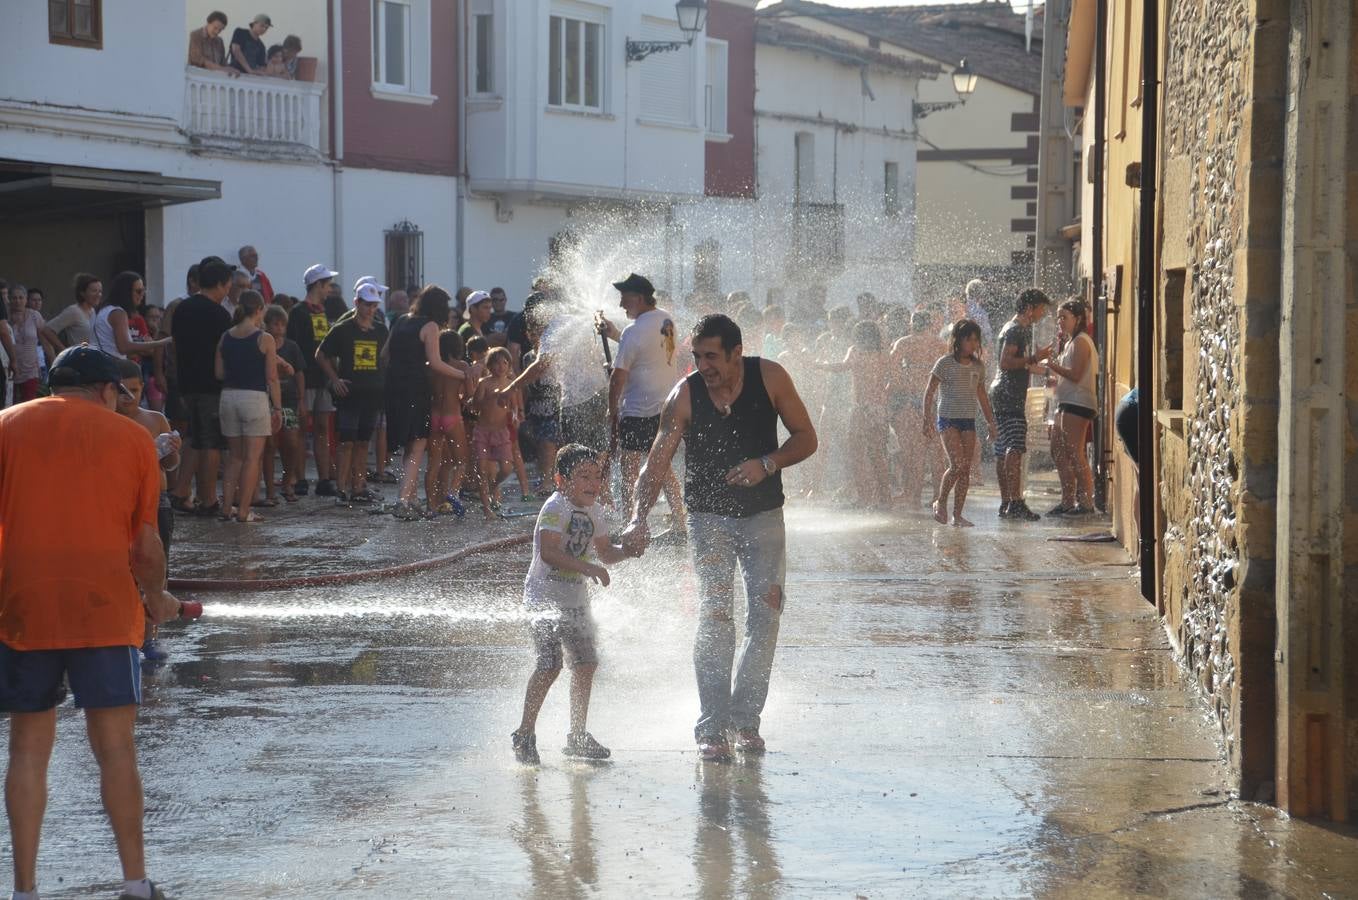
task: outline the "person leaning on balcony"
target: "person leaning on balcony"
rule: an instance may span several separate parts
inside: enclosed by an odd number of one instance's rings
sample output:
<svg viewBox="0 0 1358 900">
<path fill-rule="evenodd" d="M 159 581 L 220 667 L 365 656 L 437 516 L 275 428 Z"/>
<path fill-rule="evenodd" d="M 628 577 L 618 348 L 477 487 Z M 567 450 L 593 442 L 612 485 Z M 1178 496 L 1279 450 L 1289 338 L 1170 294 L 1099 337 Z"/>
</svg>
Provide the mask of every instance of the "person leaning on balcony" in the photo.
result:
<svg viewBox="0 0 1358 900">
<path fill-rule="evenodd" d="M 245 74 L 266 75 L 267 51 L 262 38 L 272 25 L 270 16 L 260 13 L 253 18 L 248 28 L 238 28 L 234 31 L 230 46 L 231 63 L 236 69 Z"/>
<path fill-rule="evenodd" d="M 298 60 L 303 48 L 301 40 L 297 35 L 287 35 L 283 41 L 282 46 L 284 62 L 289 78 L 297 79 Z"/>
<path fill-rule="evenodd" d="M 188 65 L 225 73 L 234 77 L 240 73 L 227 65 L 224 45 L 220 35 L 229 22 L 224 12 L 214 11 L 209 14 L 206 25 L 190 33 L 188 47 Z"/>
<path fill-rule="evenodd" d="M 281 78 L 287 80 L 293 80 L 287 69 L 285 58 L 285 51 L 281 45 L 273 45 L 268 48 L 265 74 L 270 77 Z"/>
</svg>

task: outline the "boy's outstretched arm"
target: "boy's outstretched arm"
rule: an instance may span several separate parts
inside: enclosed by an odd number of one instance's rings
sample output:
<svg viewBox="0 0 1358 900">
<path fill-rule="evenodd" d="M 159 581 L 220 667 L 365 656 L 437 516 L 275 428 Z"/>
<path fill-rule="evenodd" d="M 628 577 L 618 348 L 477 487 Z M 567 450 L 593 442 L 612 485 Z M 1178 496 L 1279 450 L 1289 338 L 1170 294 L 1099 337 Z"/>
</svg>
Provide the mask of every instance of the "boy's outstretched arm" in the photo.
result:
<svg viewBox="0 0 1358 900">
<path fill-rule="evenodd" d="M 562 532 L 542 530 L 539 537 L 540 555 L 543 561 L 552 568 L 579 573 L 599 581 L 604 587 L 609 584 L 609 574 L 605 568 L 576 557 L 562 548 Z"/>
<path fill-rule="evenodd" d="M 630 550 L 626 547 L 612 544 L 607 535 L 595 537 L 594 542 L 594 549 L 599 561 L 607 565 L 612 565 L 633 558 L 639 557 L 641 553 L 634 550 Z"/>
</svg>

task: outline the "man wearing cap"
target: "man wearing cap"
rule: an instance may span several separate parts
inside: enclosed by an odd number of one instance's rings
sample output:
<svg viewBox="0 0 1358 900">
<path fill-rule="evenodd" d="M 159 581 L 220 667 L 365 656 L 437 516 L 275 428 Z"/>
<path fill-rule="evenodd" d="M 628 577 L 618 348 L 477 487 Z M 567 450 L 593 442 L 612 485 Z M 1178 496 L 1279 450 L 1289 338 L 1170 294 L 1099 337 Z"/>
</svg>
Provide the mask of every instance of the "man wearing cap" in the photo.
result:
<svg viewBox="0 0 1358 900">
<path fill-rule="evenodd" d="M 315 360 L 328 380 L 329 389 L 335 399 L 338 442 L 337 505 L 349 506 L 353 503 L 370 503 L 376 498 L 367 488 L 365 477 L 368 448 L 384 404 L 384 374 L 380 359 L 387 337 L 387 328 L 377 313 L 386 288 L 369 277 L 356 284 L 354 310 L 335 323 L 316 350 Z"/>
<path fill-rule="evenodd" d="M 600 331 L 619 343 L 609 380 L 609 418 L 611 438 L 621 451 L 624 509 L 631 507 L 631 488 L 637 477 L 642 460 L 655 438 L 664 401 L 679 379 L 675 325 L 671 313 L 657 307 L 654 287 L 646 277 L 633 273 L 626 279 L 612 284 L 620 293 L 619 305 L 632 322 L 621 331 L 601 313 L 597 318 Z M 679 485 L 671 469 L 665 475 L 664 488 L 676 528 L 683 529 L 683 509 Z"/>
<path fill-rule="evenodd" d="M 15 897 L 37 897 L 36 863 L 47 794 L 47 773 L 56 732 L 56 710 L 70 688 L 76 707 L 84 710 L 88 736 L 99 770 L 103 805 L 115 835 L 124 881 L 121 898 L 164 897 L 146 877 L 143 843 L 143 795 L 132 734 L 141 693 L 138 652 L 147 619 L 162 623 L 179 615 L 179 602 L 165 590 L 165 555 L 156 527 L 161 474 L 153 441 L 145 428 L 113 411 L 123 389 L 115 359 L 86 345 L 64 350 L 54 361 L 48 376 L 53 395 L 0 412 L 0 521 L 18 525 L 0 530 L 0 708 L 10 716 L 6 802 L 13 852 Z"/>
<path fill-rule="evenodd" d="M 492 314 L 485 329 L 488 342 L 493 346 L 506 346 L 509 326 L 516 315 L 507 311 L 507 295 L 503 287 L 494 287 L 489 291 L 492 304 Z"/>
<path fill-rule="evenodd" d="M 459 336 L 465 343 L 473 337 L 480 336 L 490 344 L 489 337 L 485 332 L 485 328 L 493 313 L 493 304 L 490 296 L 487 292 L 480 290 L 475 290 L 466 297 L 466 321 L 458 329 Z"/>
<path fill-rule="evenodd" d="M 196 451 L 197 506 L 190 505 L 188 480 L 181 480 L 177 486 L 180 491 L 172 501 L 173 509 L 181 512 L 214 515 L 220 510 L 216 493 L 221 451 L 227 447 L 220 425 L 220 398 L 222 386 L 214 371 L 216 349 L 222 336 L 231 327 L 231 317 L 221 305 L 228 293 L 233 270 L 220 257 L 204 258 L 198 265 L 198 292 L 183 300 L 175 310 L 171 327 L 174 346 L 179 390 L 188 414 L 190 446 Z"/>
<path fill-rule="evenodd" d="M 253 18 L 248 28 L 238 27 L 233 34 L 230 47 L 231 63 L 239 72 L 246 74 L 265 75 L 267 64 L 267 49 L 262 38 L 272 25 L 270 17 L 262 12 Z"/>
<path fill-rule="evenodd" d="M 313 435 L 313 451 L 316 463 L 318 496 L 334 496 L 336 489 L 332 471 L 331 428 L 335 407 L 328 387 L 328 379 L 316 360 L 316 351 L 339 315 L 324 303 L 332 282 L 338 273 L 323 264 L 314 264 L 304 272 L 305 298 L 290 311 L 286 336 L 297 344 L 308 363 L 305 373 L 306 393 L 300 411 L 303 431 L 311 430 Z M 308 491 L 308 484 L 302 471 L 295 492 L 305 495 Z"/>
</svg>

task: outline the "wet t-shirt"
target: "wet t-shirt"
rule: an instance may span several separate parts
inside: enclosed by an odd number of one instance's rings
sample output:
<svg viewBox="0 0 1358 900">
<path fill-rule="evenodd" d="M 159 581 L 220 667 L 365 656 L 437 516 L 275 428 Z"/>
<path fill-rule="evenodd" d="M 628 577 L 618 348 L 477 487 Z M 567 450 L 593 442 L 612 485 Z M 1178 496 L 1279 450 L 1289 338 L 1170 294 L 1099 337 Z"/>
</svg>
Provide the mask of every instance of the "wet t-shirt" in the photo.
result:
<svg viewBox="0 0 1358 900">
<path fill-rule="evenodd" d="M 940 380 L 937 405 L 937 417 L 948 419 L 976 419 L 979 405 L 977 391 L 979 386 L 985 383 L 985 365 L 976 359 L 965 365 L 947 353 L 936 361 L 931 374 Z"/>
<path fill-rule="evenodd" d="M 387 339 L 387 330 L 375 316 L 370 330 L 364 331 L 353 316 L 337 322 L 321 342 L 319 351 L 334 362 L 339 378 L 350 382 L 349 396 L 356 400 L 364 400 L 378 405 L 382 396 L 384 382 L 382 369 L 379 362 L 381 350 Z"/>
<path fill-rule="evenodd" d="M 1023 417 L 1029 380 L 1029 374 L 1026 368 L 1009 370 L 1002 369 L 997 365 L 997 372 L 989 390 L 993 411 L 997 417 Z M 1012 318 L 1002 329 L 998 339 L 999 359 L 1003 360 L 1007 346 L 1012 345 L 1018 348 L 1018 354 L 1025 359 L 1031 355 L 1032 327 L 1021 324 Z"/>
<path fill-rule="evenodd" d="M 543 561 L 541 555 L 541 534 L 546 531 L 562 534 L 562 549 L 579 560 L 592 559 L 594 536 L 608 533 L 602 509 L 597 502 L 589 507 L 576 506 L 560 491 L 552 494 L 540 510 L 534 532 L 533 557 L 524 584 L 524 601 L 529 610 L 578 609 L 588 606 L 588 578 L 580 573 L 554 568 Z"/>
<path fill-rule="evenodd" d="M 313 308 L 305 302 L 295 304 L 289 315 L 286 337 L 296 342 L 306 361 L 305 378 L 308 389 L 324 387 L 326 379 L 315 360 L 315 352 L 328 333 L 333 322 L 338 319 L 340 314 L 323 306 Z"/>
</svg>

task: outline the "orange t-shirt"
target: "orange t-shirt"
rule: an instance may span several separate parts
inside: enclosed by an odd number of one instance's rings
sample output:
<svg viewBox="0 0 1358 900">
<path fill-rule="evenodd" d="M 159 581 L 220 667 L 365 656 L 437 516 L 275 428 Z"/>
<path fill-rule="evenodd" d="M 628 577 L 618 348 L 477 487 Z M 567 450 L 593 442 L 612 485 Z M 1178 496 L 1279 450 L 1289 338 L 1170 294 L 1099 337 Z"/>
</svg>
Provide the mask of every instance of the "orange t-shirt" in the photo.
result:
<svg viewBox="0 0 1358 900">
<path fill-rule="evenodd" d="M 160 483 L 157 453 L 149 433 L 140 424 L 82 398 L 51 397 L 22 403 L 0 412 L 0 642 L 19 650 L 32 650 L 141 645 L 145 618 L 139 590 L 131 572 L 131 547 L 141 524 L 156 524 Z"/>
</svg>

